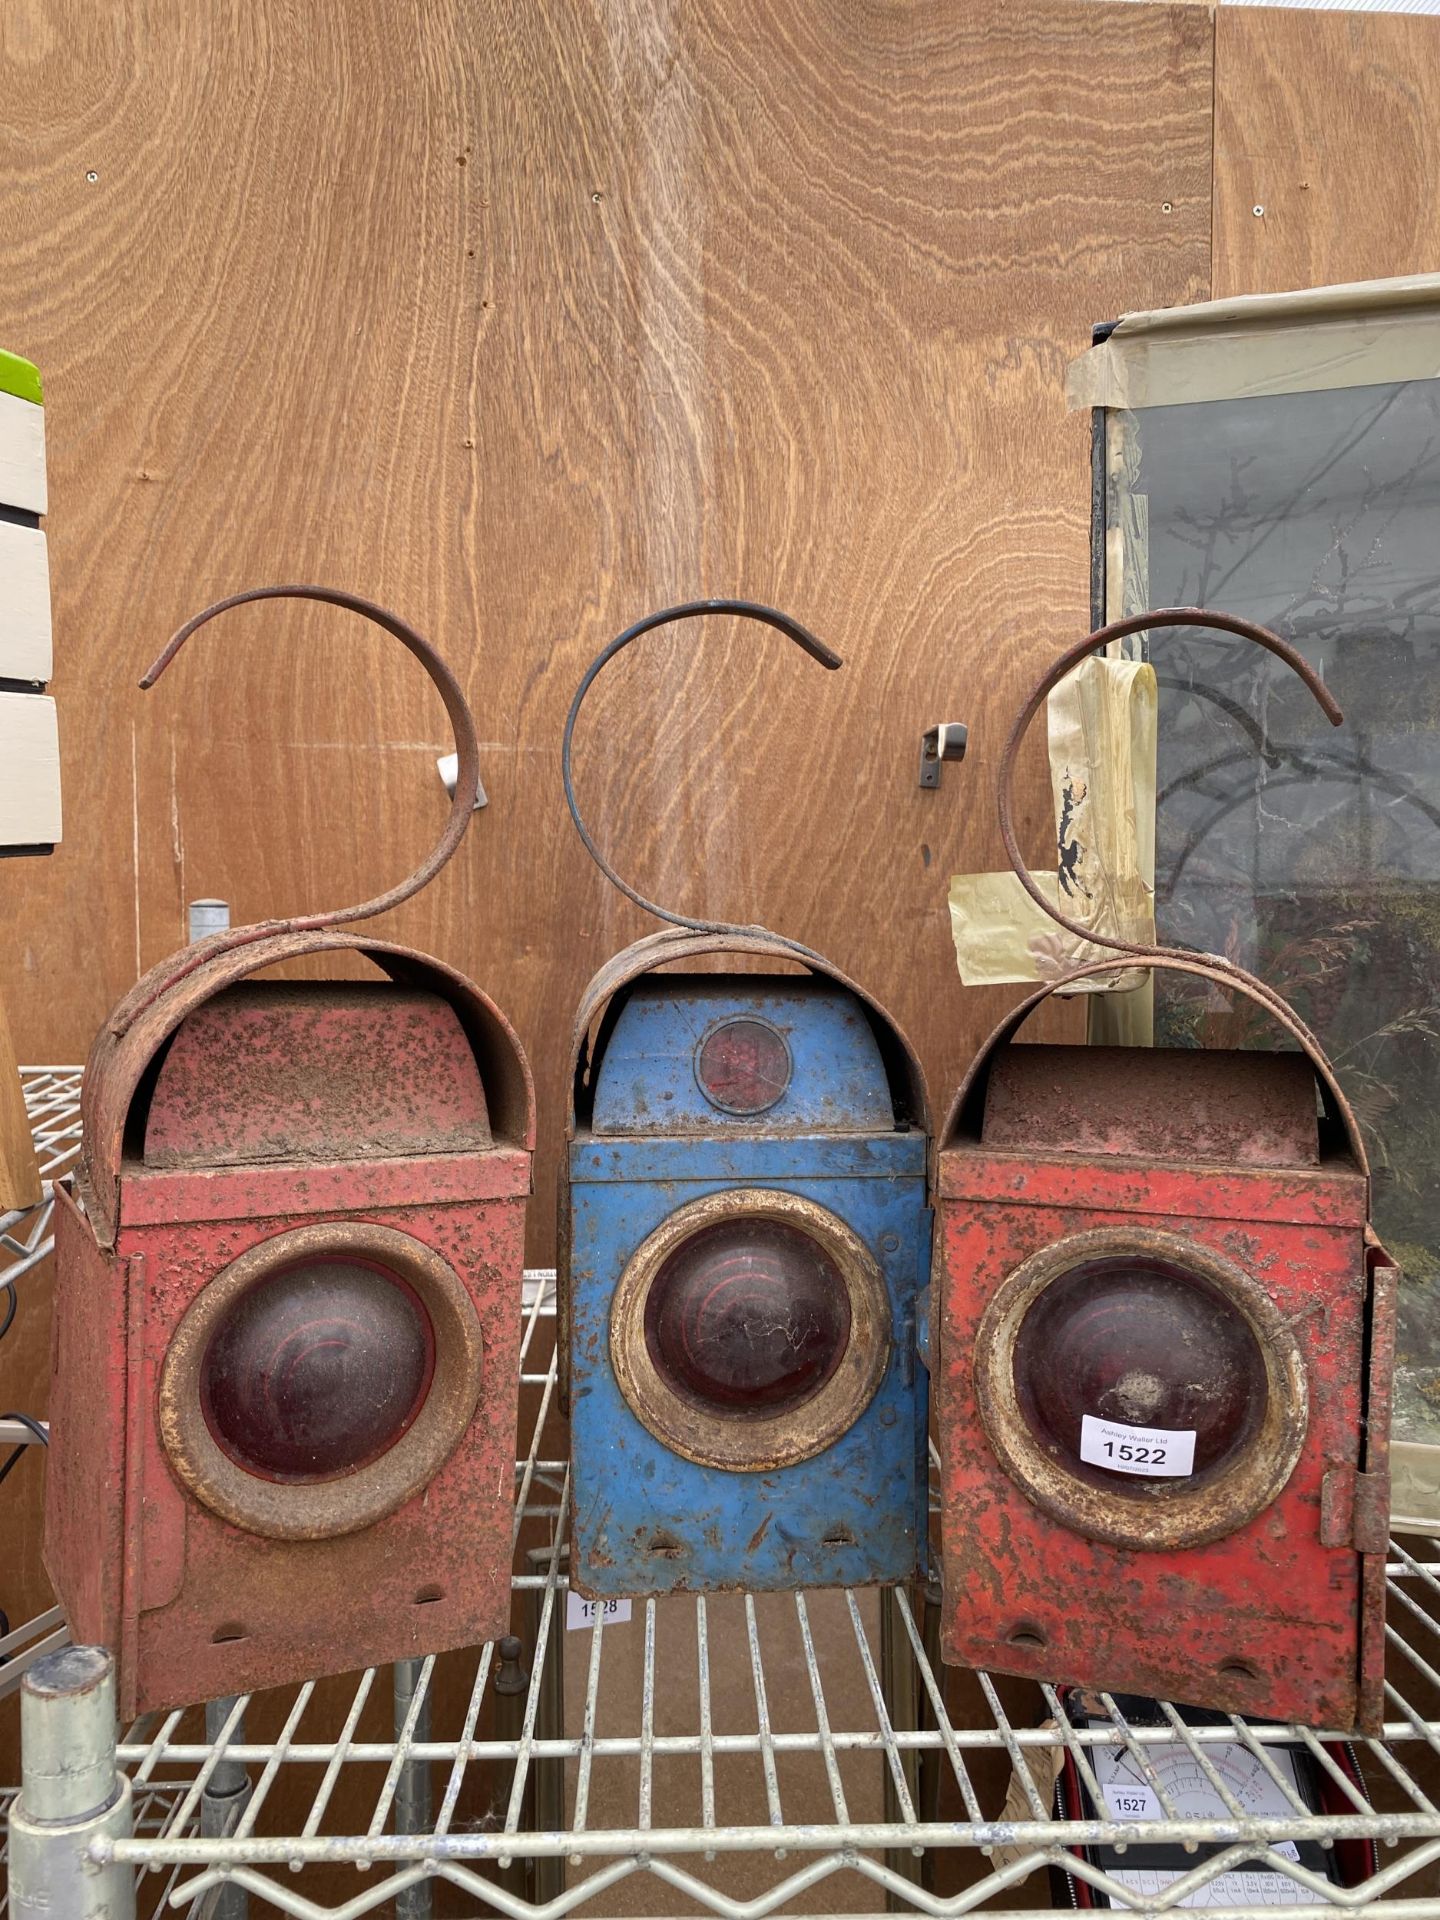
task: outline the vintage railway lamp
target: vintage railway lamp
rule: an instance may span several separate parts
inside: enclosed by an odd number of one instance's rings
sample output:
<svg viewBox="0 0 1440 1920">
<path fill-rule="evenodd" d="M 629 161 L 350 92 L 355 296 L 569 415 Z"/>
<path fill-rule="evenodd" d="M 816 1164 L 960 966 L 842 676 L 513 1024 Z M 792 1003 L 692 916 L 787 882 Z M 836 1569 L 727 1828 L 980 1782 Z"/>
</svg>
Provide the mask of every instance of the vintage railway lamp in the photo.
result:
<svg viewBox="0 0 1440 1920">
<path fill-rule="evenodd" d="M 1225 960 L 1104 939 L 1049 909 L 1071 934 L 1250 998 L 1283 1029 L 1297 1051 L 1208 1051 L 1011 1044 L 1024 1020 L 1057 986 L 1114 969 L 1094 961 L 1037 990 L 1005 1020 L 982 1048 L 954 1102 L 938 1152 L 937 1427 L 943 1469 L 944 1656 L 953 1662 L 1336 1729 L 1376 1731 L 1381 1717 L 1383 1603 L 1395 1271 L 1369 1227 L 1369 1170 L 1356 1120 L 1316 1039 L 1275 991 Z M 1340 711 L 1296 652 L 1264 628 L 1192 610 L 1164 610 L 1105 628 L 1062 657 L 1030 698 L 1010 737 L 1000 775 L 1002 829 L 1012 864 L 1034 896 L 1010 822 L 1009 783 L 1023 731 L 1053 684 L 1089 651 L 1137 630 L 1177 625 L 1223 628 L 1258 642 L 1293 666 L 1337 725 Z"/>
<path fill-rule="evenodd" d="M 512 1029 L 484 993 L 436 959 L 336 929 L 408 899 L 449 859 L 467 827 L 479 781 L 476 730 L 457 681 L 427 643 L 396 617 L 350 594 L 319 588 L 265 588 L 219 603 L 187 623 L 141 683 L 151 685 L 189 635 L 219 612 L 248 601 L 297 596 L 359 612 L 404 643 L 436 682 L 454 728 L 460 769 L 447 826 L 435 850 L 405 883 L 358 907 L 218 932 L 156 966 L 116 1007 L 91 1050 L 82 1091 L 83 1144 L 74 1197 L 57 1191 L 57 1287 L 45 1560 L 75 1637 L 115 1649 L 124 1715 L 472 1643 L 508 1631 L 519 1296 L 534 1124 L 529 1070 Z M 256 980 L 279 961 L 359 955 L 376 966 L 376 980 Z"/>
<path fill-rule="evenodd" d="M 587 671 L 572 705 L 563 743 L 566 795 L 579 833 L 604 873 L 630 898 L 673 925 L 616 955 L 589 985 L 576 1019 L 567 1159 L 560 1188 L 561 1352 L 572 1432 L 573 1584 L 591 1597 L 898 1580 L 914 1573 L 924 1540 L 928 1383 L 916 1349 L 916 1300 L 928 1277 L 927 1109 L 920 1067 L 902 1033 L 875 1002 L 814 951 L 760 929 L 686 920 L 642 898 L 606 863 L 579 817 L 569 765 L 575 720 L 594 676 L 619 651 L 652 628 L 713 613 L 743 615 L 777 629 L 830 669 L 841 661 L 790 617 L 748 601 L 692 602 L 651 616 L 617 637 Z M 767 973 L 693 971 L 695 961 L 771 962 Z"/>
</svg>

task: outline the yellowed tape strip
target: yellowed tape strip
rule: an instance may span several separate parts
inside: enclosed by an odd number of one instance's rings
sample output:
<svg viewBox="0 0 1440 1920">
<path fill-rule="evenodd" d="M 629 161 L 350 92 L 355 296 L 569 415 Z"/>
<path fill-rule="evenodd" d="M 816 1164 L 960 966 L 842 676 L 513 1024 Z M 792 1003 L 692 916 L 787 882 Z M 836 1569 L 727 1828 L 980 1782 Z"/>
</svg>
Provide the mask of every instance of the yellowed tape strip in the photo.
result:
<svg viewBox="0 0 1440 1920">
<path fill-rule="evenodd" d="M 1182 316 L 1213 314 L 1213 309 L 1180 309 L 1168 314 L 1128 316 L 1108 339 L 1071 362 L 1067 375 L 1067 405 L 1073 410 L 1101 407 L 1129 410 L 1440 378 L 1440 281 L 1433 300 L 1394 311 L 1339 312 L 1325 309 L 1302 310 L 1287 321 L 1282 313 L 1197 319 L 1189 327 L 1178 324 Z"/>
<path fill-rule="evenodd" d="M 1089 928 L 1140 944 L 1154 942 L 1154 834 L 1157 686 L 1154 669 L 1144 662 L 1091 657 L 1064 678 L 1047 701 L 1047 727 L 1059 870 L 1032 876 L 1050 901 Z M 967 986 L 1052 979 L 1087 961 L 1105 961 L 1113 950 L 1080 942 L 1056 923 L 1008 872 L 953 875 L 948 894 L 958 970 Z M 1116 958 L 1116 972 L 1079 983 L 1080 992 L 1132 990 L 1146 975 Z"/>
</svg>

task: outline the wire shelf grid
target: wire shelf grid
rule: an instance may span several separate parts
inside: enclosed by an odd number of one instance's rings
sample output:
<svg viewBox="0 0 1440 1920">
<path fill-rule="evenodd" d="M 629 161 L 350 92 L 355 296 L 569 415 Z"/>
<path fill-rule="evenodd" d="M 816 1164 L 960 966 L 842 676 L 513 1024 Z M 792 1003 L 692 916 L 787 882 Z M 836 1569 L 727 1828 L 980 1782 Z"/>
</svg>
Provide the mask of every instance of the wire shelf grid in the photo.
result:
<svg viewBox="0 0 1440 1920">
<path fill-rule="evenodd" d="M 0 1213 L 0 1328 L 7 1332 L 26 1305 L 20 1283 L 34 1274 L 53 1248 L 54 1183 L 69 1171 L 80 1151 L 80 1068 L 72 1066 L 21 1067 L 21 1083 L 42 1179 L 42 1197 L 38 1206 Z M 36 1659 L 68 1643 L 69 1636 L 59 1608 L 52 1608 L 26 1623 L 0 1634 L 0 1699 L 18 1689 L 24 1673 Z M 38 1435 L 21 1420 L 0 1419 L 0 1449 L 33 1443 Z"/>
<path fill-rule="evenodd" d="M 1440 1915 L 1440 1564 L 1394 1544 L 1388 1570 L 1391 1667 L 1383 1738 L 1358 1743 L 1364 1786 L 1354 1784 L 1311 1730 L 1240 1722 L 1192 1728 L 1164 1704 L 1162 1725 L 1133 1725 L 1106 1693 L 1098 1725 L 1072 1727 L 1051 1687 L 1035 1690 L 1040 1711 L 1022 1719 L 1008 1683 L 972 1675 L 969 1715 L 957 1715 L 935 1647 L 925 1590 L 648 1599 L 628 1630 L 597 1609 L 571 1642 L 579 1695 L 564 1714 L 556 1674 L 565 1672 L 569 1467 L 555 1440 L 554 1275 L 526 1273 L 521 1365 L 523 1455 L 516 1462 L 516 1616 L 529 1621 L 528 1678 L 505 1642 L 444 1656 L 213 1705 L 202 1733 L 198 1708 L 149 1717 L 124 1732 L 116 1756 L 131 1777 L 137 1816 L 132 1837 L 94 1843 L 94 1856 L 134 1866 L 144 1913 L 233 1914 L 249 1901 L 306 1920 L 354 1920 L 391 1904 L 400 1920 L 425 1920 L 434 1910 L 497 1913 L 511 1920 L 655 1910 L 658 1882 L 669 1908 L 744 1920 L 797 1911 L 911 1911 L 933 1916 L 1047 1911 L 1046 1868 L 1059 1865 L 1120 1909 L 1151 1915 L 1198 1903 L 1235 1920 L 1256 1908 L 1219 1902 L 1261 1866 L 1283 1876 L 1295 1920 L 1362 1908 L 1380 1920 Z M 1054 1779 L 1067 1754 L 1097 1805 L 1106 1804 L 1093 1761 L 1099 1748 L 1123 1751 L 1154 1793 L 1162 1817 L 1139 1823 L 1054 1816 Z M 1149 1890 L 1074 1855 L 1076 1846 L 1184 1846 L 1194 1864 Z M 1362 1885 L 1343 1889 L 1291 1857 L 1294 1842 L 1377 1841 L 1377 1868 Z M 1286 1813 L 1252 1818 L 1214 1761 L 1234 1741 L 1255 1759 L 1284 1800 Z M 1182 1748 L 1227 1811 L 1219 1819 L 1187 1816 L 1152 1763 L 1159 1750 Z M 1315 1814 L 1273 1758 L 1274 1747 L 1297 1741 L 1330 1778 L 1348 1811 Z M 36 1107 L 54 1128 L 61 1171 L 76 1081 L 35 1072 Z M 618 1662 L 628 1699 L 617 1713 L 611 1670 Z M 212 1814 L 222 1779 L 231 1791 L 223 1820 Z M 997 1766 L 1009 1781 L 1002 1808 L 993 1787 Z M 487 1810 L 473 1817 L 477 1781 Z"/>
<path fill-rule="evenodd" d="M 39 1159 L 43 1198 L 37 1207 L 0 1213 L 0 1290 L 13 1290 L 19 1281 L 37 1268 L 52 1248 L 53 1183 L 70 1169 L 80 1150 L 79 1090 L 81 1070 L 77 1067 L 23 1067 L 20 1072 L 26 1108 Z"/>
</svg>

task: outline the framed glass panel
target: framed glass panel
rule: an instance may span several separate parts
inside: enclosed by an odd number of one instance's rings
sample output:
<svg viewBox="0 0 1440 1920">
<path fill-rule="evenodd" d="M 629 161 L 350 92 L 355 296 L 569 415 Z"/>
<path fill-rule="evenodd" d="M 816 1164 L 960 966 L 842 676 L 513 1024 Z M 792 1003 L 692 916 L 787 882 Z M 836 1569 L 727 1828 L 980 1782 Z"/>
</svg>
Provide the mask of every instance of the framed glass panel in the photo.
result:
<svg viewBox="0 0 1440 1920">
<path fill-rule="evenodd" d="M 1229 955 L 1283 991 L 1321 1036 L 1366 1130 L 1372 1155 L 1376 1227 L 1403 1266 L 1395 1427 L 1396 1515 L 1440 1532 L 1440 378 L 1413 377 L 1418 364 L 1440 371 L 1440 286 L 1430 285 L 1431 304 L 1408 302 L 1391 380 L 1363 288 L 1348 321 L 1339 289 L 1320 324 L 1278 301 L 1263 304 L 1256 359 L 1242 327 L 1216 330 L 1199 308 L 1199 398 L 1151 367 L 1122 397 L 1146 403 L 1097 409 L 1097 597 L 1105 618 L 1151 606 L 1196 605 L 1246 616 L 1280 631 L 1316 666 L 1344 710 L 1344 726 L 1333 730 L 1293 673 L 1247 642 L 1184 628 L 1156 636 L 1153 658 L 1160 684 L 1155 899 L 1161 940 Z M 1155 976 L 1155 1041 L 1158 1045 L 1273 1045 L 1259 1012 L 1185 979 Z M 1183 314 L 1166 315 L 1166 348 L 1184 361 Z"/>
</svg>

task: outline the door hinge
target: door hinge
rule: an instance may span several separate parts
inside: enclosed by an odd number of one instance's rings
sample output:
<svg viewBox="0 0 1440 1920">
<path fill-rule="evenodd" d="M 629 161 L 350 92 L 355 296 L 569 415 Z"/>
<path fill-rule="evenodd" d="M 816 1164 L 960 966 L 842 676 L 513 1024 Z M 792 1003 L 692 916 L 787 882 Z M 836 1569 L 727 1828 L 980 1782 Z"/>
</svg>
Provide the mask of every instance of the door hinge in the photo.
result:
<svg viewBox="0 0 1440 1920">
<path fill-rule="evenodd" d="M 1360 1553 L 1384 1553 L 1389 1538 L 1390 1482 L 1389 1473 L 1362 1473 L 1349 1466 L 1336 1466 L 1327 1471 L 1322 1485 L 1320 1538 L 1323 1546 L 1352 1548 Z"/>
</svg>

